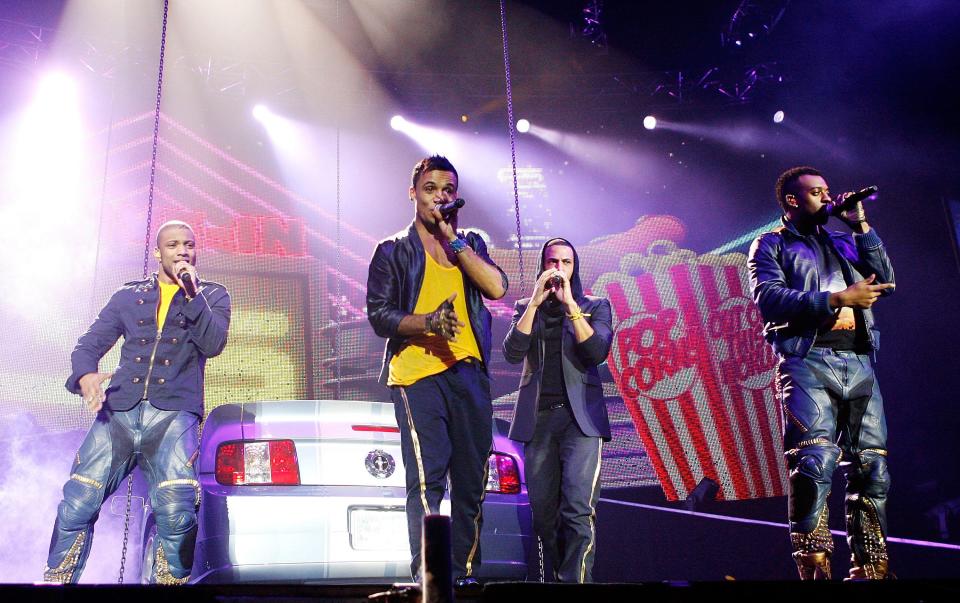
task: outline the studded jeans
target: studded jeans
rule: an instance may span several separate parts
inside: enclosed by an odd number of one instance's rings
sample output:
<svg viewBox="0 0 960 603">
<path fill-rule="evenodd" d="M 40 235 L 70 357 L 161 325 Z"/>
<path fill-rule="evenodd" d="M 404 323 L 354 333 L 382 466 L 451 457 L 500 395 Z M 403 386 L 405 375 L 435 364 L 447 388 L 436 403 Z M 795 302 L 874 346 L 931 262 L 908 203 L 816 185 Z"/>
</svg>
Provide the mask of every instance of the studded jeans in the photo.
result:
<svg viewBox="0 0 960 603">
<path fill-rule="evenodd" d="M 50 582 L 75 583 L 79 580 L 91 547 L 95 523 L 104 500 L 112 494 L 135 466 L 140 466 L 149 484 L 149 495 L 156 522 L 158 541 L 155 568 L 144 568 L 157 583 L 176 584 L 186 582 L 191 570 L 197 529 L 196 512 L 199 501 L 199 488 L 193 464 L 198 454 L 198 417 L 186 411 L 169 411 L 158 409 L 145 400 L 130 410 L 120 412 L 104 409 L 99 412 L 76 456 L 70 477 L 64 486 L 51 541 L 44 580 Z"/>
<path fill-rule="evenodd" d="M 846 475 L 845 511 L 848 540 L 855 565 L 886 562 L 886 503 L 890 482 L 887 470 L 886 427 L 882 399 L 869 356 L 846 351 L 836 351 L 826 348 L 813 348 L 806 357 L 784 356 L 778 364 L 778 380 L 784 417 L 784 448 L 789 468 L 789 519 L 791 536 L 795 550 L 803 553 L 832 552 L 833 544 L 827 521 L 827 500 L 834 470 L 839 465 Z"/>
</svg>

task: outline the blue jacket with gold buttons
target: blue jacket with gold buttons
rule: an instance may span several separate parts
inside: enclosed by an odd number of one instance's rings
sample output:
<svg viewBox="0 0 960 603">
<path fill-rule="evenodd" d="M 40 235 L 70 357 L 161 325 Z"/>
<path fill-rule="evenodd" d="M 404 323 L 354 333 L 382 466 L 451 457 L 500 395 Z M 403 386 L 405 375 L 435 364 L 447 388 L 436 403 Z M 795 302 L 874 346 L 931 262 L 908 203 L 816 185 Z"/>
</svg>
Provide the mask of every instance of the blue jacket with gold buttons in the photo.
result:
<svg viewBox="0 0 960 603">
<path fill-rule="evenodd" d="M 117 411 L 131 410 L 140 400 L 149 399 L 154 406 L 166 410 L 185 410 L 202 416 L 205 359 L 218 355 L 226 345 L 231 310 L 229 294 L 223 285 L 208 281 L 201 281 L 197 297 L 187 302 L 183 290 L 177 290 L 161 329 L 156 323 L 159 300 L 159 289 L 155 273 L 150 279 L 127 282 L 115 292 L 85 334 L 81 336 L 71 355 L 72 373 L 66 383 L 66 389 L 80 395 L 79 379 L 86 374 L 98 371 L 99 360 L 123 337 L 120 360 L 107 389 L 104 407 Z"/>
</svg>

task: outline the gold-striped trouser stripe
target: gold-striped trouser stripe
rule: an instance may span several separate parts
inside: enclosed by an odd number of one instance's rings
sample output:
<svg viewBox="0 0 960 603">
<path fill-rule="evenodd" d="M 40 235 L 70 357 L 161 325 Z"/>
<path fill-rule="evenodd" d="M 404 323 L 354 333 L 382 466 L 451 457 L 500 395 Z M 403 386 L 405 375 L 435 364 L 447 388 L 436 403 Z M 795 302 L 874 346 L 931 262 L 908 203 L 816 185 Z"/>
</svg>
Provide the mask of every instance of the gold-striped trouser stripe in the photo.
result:
<svg viewBox="0 0 960 603">
<path fill-rule="evenodd" d="M 196 480 L 187 478 L 179 478 L 177 479 L 166 480 L 159 483 L 158 488 L 161 488 L 179 485 L 188 485 L 198 489 L 200 483 Z"/>
<path fill-rule="evenodd" d="M 430 511 L 426 496 L 426 489 L 425 472 L 421 454 L 419 439 L 413 420 L 408 398 L 404 387 L 399 387 L 400 394 L 403 401 L 415 456 L 418 471 L 420 495 L 423 510 L 425 515 L 429 515 Z"/>
<path fill-rule="evenodd" d="M 465 564 L 466 574 L 468 577 L 472 575 L 472 562 L 475 556 L 479 543 L 479 539 L 480 535 L 479 530 L 479 523 L 482 517 L 482 508 L 486 493 L 486 489 L 489 478 L 489 460 L 492 449 L 487 455 L 484 462 L 483 485 L 481 492 L 481 496 L 476 515 L 474 519 L 474 539 Z"/>
<path fill-rule="evenodd" d="M 802 423 L 789 409 L 786 404 L 782 404 L 782 409 L 787 418 L 788 418 L 802 431 L 800 432 L 806 433 L 808 430 L 807 426 Z"/>
<path fill-rule="evenodd" d="M 595 522 L 596 508 L 595 499 L 601 471 L 601 459 L 603 442 L 602 438 L 597 438 L 598 442 L 598 451 L 597 462 L 591 490 L 591 494 L 590 505 L 591 511 L 589 519 L 591 535 L 589 543 L 583 555 L 581 562 L 580 583 L 585 582 L 586 566 L 587 558 L 593 548 L 595 540 Z"/>
<path fill-rule="evenodd" d="M 201 502 L 201 490 L 199 482 L 197 480 L 186 478 L 179 478 L 177 479 L 166 480 L 159 483 L 158 488 L 171 487 L 171 486 L 186 485 L 191 486 L 195 489 L 196 497 L 195 503 L 198 507 Z"/>
<path fill-rule="evenodd" d="M 98 481 L 79 474 L 74 473 L 70 476 L 70 480 L 71 479 L 90 486 L 99 489 L 103 488 L 103 485 Z"/>
</svg>

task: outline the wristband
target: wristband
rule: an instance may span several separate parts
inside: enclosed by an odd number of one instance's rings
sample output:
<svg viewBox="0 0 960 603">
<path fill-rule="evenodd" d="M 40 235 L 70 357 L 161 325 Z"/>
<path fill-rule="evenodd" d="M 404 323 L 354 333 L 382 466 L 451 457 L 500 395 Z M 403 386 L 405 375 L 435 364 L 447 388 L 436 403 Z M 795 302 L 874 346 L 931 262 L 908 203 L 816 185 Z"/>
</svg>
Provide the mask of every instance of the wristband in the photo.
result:
<svg viewBox="0 0 960 603">
<path fill-rule="evenodd" d="M 458 238 L 450 242 L 450 247 L 454 254 L 458 254 L 462 252 L 467 249 L 468 245 L 463 239 L 458 237 Z"/>
</svg>

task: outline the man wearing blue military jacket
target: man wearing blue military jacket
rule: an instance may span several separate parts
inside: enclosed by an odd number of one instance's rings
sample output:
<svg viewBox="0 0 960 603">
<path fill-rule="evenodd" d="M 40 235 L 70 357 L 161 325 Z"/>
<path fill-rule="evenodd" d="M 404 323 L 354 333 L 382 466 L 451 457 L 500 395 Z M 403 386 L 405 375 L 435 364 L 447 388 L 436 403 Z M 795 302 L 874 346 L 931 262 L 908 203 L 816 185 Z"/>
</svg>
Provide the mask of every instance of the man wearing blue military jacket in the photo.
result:
<svg viewBox="0 0 960 603">
<path fill-rule="evenodd" d="M 170 221 L 159 228 L 155 253 L 160 270 L 147 279 L 129 282 L 116 291 L 85 334 L 81 336 L 71 356 L 72 372 L 66 383 L 67 390 L 80 395 L 96 417 L 75 458 L 70 477 L 63 488 L 43 578 L 45 582 L 77 583 L 91 548 L 94 525 L 102 504 L 137 464 L 149 482 L 149 496 L 156 517 L 157 533 L 154 568 L 145 568 L 153 582 L 161 584 L 185 584 L 189 578 L 197 529 L 196 513 L 199 502 L 199 486 L 194 467 L 198 452 L 198 425 L 203 413 L 203 389 L 205 360 L 220 354 L 226 344 L 230 317 L 230 298 L 223 284 L 199 280 L 196 269 L 196 241 L 192 228 L 184 222 Z M 99 361 L 123 337 L 119 364 L 113 374 L 99 372 Z"/>
</svg>

